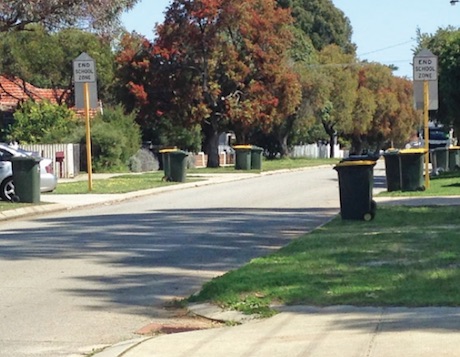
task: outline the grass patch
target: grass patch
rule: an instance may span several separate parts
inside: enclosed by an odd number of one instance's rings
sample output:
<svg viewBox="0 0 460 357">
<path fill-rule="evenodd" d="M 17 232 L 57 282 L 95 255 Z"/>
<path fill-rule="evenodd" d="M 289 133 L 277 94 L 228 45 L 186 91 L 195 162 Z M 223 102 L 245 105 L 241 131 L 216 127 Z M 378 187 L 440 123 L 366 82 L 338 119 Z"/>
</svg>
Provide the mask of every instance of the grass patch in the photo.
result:
<svg viewBox="0 0 460 357">
<path fill-rule="evenodd" d="M 189 298 L 188 301 L 209 301 L 219 305 L 251 313 L 268 313 L 272 303 L 313 305 L 398 306 L 460 306 L 460 218 L 457 207 L 417 207 L 389 206 L 379 208 L 376 218 L 370 222 L 334 220 L 328 224 L 300 238 L 273 254 L 255 259 L 240 269 L 232 271 L 207 283 L 199 293 Z"/>
<path fill-rule="evenodd" d="M 35 204 L 29 203 L 14 203 L 7 201 L 0 200 L 0 211 L 4 211 L 22 208 L 32 206 L 36 205 Z"/>
<path fill-rule="evenodd" d="M 123 193 L 159 187 L 176 184 L 176 182 L 167 182 L 162 180 L 164 173 L 159 171 L 157 172 L 139 174 L 130 174 L 117 176 L 107 179 L 93 180 L 92 185 L 92 191 L 88 192 L 88 181 L 82 181 L 59 183 L 53 194 L 83 194 L 87 193 L 98 194 L 110 194 Z"/>
<path fill-rule="evenodd" d="M 262 171 L 272 171 L 286 169 L 293 169 L 307 167 L 311 167 L 323 165 L 334 165 L 338 163 L 340 159 L 319 159 L 297 158 L 289 158 L 266 160 L 268 159 L 263 158 L 262 163 Z M 234 166 L 224 166 L 226 167 L 212 168 L 199 168 L 189 169 L 187 172 L 195 174 L 204 173 L 248 173 L 259 172 L 259 170 L 235 170 Z"/>
<path fill-rule="evenodd" d="M 430 179 L 430 188 L 424 191 L 408 191 L 404 192 L 400 191 L 388 192 L 383 192 L 378 195 L 381 196 L 398 197 L 421 196 L 445 196 L 460 195 L 460 171 L 452 171 L 450 172 L 443 173 Z"/>
</svg>

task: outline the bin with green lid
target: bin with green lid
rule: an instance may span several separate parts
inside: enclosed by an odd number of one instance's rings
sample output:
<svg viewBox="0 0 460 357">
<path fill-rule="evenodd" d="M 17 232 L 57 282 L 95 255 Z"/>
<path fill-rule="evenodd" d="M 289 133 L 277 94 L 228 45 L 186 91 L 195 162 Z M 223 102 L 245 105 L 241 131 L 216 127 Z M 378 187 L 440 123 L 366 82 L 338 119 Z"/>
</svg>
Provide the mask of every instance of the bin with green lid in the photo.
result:
<svg viewBox="0 0 460 357">
<path fill-rule="evenodd" d="M 250 170 L 251 168 L 251 154 L 252 146 L 250 145 L 236 145 L 232 147 L 235 151 L 235 169 L 238 170 Z"/>
<path fill-rule="evenodd" d="M 404 149 L 399 151 L 400 164 L 401 176 L 401 191 L 421 191 L 425 190 L 424 181 L 423 169 L 424 165 L 424 155 L 426 152 L 426 150 L 421 148 L 419 149 Z"/>
<path fill-rule="evenodd" d="M 164 149 L 159 151 L 161 152 L 163 159 L 163 163 L 164 175 L 163 179 L 167 181 L 180 182 L 186 182 L 186 176 L 187 160 L 188 154 L 182 150 L 174 149 Z"/>
<path fill-rule="evenodd" d="M 23 157 L 12 157 L 11 159 L 12 163 L 13 179 L 15 194 L 13 199 L 20 202 L 31 203 L 40 203 L 40 164 L 41 159 L 33 156 L 25 156 Z"/>
<path fill-rule="evenodd" d="M 401 165 L 399 154 L 399 150 L 393 149 L 388 149 L 384 154 L 385 167 L 386 183 L 388 192 L 397 191 L 401 190 L 401 174 L 400 163 Z"/>
<path fill-rule="evenodd" d="M 262 170 L 262 160 L 263 148 L 256 146 L 252 146 L 251 149 L 251 169 L 256 170 Z"/>
<path fill-rule="evenodd" d="M 343 220 L 361 220 L 370 221 L 375 217 L 376 211 L 376 202 L 372 199 L 373 183 L 373 169 L 376 163 L 375 161 L 367 160 L 361 160 L 359 161 L 343 161 L 336 165 L 334 168 L 338 173 L 340 200 L 340 213 Z"/>
<path fill-rule="evenodd" d="M 431 150 L 430 149 L 432 167 L 432 171 L 437 174 L 441 172 L 445 172 L 449 170 L 449 151 L 448 147 L 438 147 Z"/>
<path fill-rule="evenodd" d="M 460 169 L 460 146 L 451 146 L 453 147 L 449 147 L 449 170 L 452 171 Z"/>
</svg>

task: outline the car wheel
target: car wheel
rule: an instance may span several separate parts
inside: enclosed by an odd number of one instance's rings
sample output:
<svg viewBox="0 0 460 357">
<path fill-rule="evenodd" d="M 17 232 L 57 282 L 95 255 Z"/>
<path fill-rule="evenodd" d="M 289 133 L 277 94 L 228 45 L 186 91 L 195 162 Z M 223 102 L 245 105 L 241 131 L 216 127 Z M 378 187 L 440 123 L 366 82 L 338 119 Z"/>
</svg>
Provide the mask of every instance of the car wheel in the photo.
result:
<svg viewBox="0 0 460 357">
<path fill-rule="evenodd" d="M 13 181 L 12 177 L 9 177 L 4 180 L 0 186 L 0 195 L 2 199 L 8 201 L 12 201 L 14 194 L 15 194 Z"/>
</svg>

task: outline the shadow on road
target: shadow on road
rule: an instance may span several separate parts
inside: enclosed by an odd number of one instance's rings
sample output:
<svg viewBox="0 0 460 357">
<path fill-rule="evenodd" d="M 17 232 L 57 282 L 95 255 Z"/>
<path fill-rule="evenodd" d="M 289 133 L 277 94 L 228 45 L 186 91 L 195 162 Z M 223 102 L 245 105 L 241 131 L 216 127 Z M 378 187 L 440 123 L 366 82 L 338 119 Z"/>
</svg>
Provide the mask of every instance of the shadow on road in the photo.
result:
<svg viewBox="0 0 460 357">
<path fill-rule="evenodd" d="M 108 305 L 131 310 L 142 309 L 148 306 L 161 304 L 174 297 L 184 297 L 198 290 L 204 282 L 229 270 L 237 268 L 254 258 L 271 252 L 327 221 L 337 212 L 333 209 L 263 209 L 226 208 L 212 209 L 161 210 L 140 214 L 101 215 L 80 217 L 44 218 L 36 220 L 48 224 L 47 228 L 40 230 L 27 228 L 2 232 L 0 239 L 0 258 L 4 260 L 23 260 L 26 265 L 28 260 L 35 259 L 60 260 L 77 259 L 110 269 L 109 273 L 103 275 L 82 273 L 72 278 L 81 281 L 82 288 L 66 291 L 79 296 L 93 297 L 105 302 L 104 309 Z M 96 304 L 90 308 L 101 308 L 100 304 Z"/>
</svg>

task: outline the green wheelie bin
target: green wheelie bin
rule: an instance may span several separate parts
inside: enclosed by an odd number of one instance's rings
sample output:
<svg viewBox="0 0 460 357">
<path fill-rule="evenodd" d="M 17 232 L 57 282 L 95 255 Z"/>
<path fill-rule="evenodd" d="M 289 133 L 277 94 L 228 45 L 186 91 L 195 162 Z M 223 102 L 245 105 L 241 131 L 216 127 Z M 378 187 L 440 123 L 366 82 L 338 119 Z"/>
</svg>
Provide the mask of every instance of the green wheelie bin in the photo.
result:
<svg viewBox="0 0 460 357">
<path fill-rule="evenodd" d="M 342 220 L 361 220 L 370 221 L 375 217 L 376 211 L 376 202 L 372 199 L 373 183 L 373 169 L 376 164 L 376 161 L 366 160 L 359 161 L 343 161 L 336 165 L 334 168 L 338 173 L 340 200 L 340 211 Z"/>
<path fill-rule="evenodd" d="M 250 145 L 236 145 L 232 147 L 235 151 L 235 169 L 238 170 L 250 170 L 251 168 L 251 154 L 252 146 Z"/>
<path fill-rule="evenodd" d="M 401 190 L 401 169 L 400 165 L 401 165 L 399 154 L 399 150 L 391 149 L 383 153 L 385 164 L 385 169 L 387 190 L 388 192 L 397 191 Z"/>
<path fill-rule="evenodd" d="M 28 203 L 40 203 L 40 164 L 41 159 L 33 156 L 25 156 L 23 157 L 14 157 L 11 159 L 12 163 L 13 179 L 15 194 L 13 199 L 16 201 Z"/>
<path fill-rule="evenodd" d="M 252 146 L 251 149 L 251 169 L 256 170 L 262 170 L 262 160 L 263 148 L 256 146 Z"/>
<path fill-rule="evenodd" d="M 460 146 L 453 146 L 449 147 L 449 170 L 452 171 L 460 169 Z"/>
<path fill-rule="evenodd" d="M 163 163 L 164 175 L 163 180 L 177 182 L 186 182 L 186 176 L 187 160 L 188 154 L 182 150 L 174 149 L 164 149 L 159 151 L 163 156 Z"/>
<path fill-rule="evenodd" d="M 401 181 L 401 191 L 425 191 L 424 180 L 424 173 L 423 175 L 424 167 L 424 154 L 426 153 L 425 149 L 404 149 L 400 150 L 398 155 L 400 159 Z"/>
<path fill-rule="evenodd" d="M 431 157 L 431 161 L 433 169 L 433 171 L 437 174 L 448 171 L 449 169 L 449 151 L 448 147 L 439 147 L 431 150 L 430 149 Z"/>
</svg>

